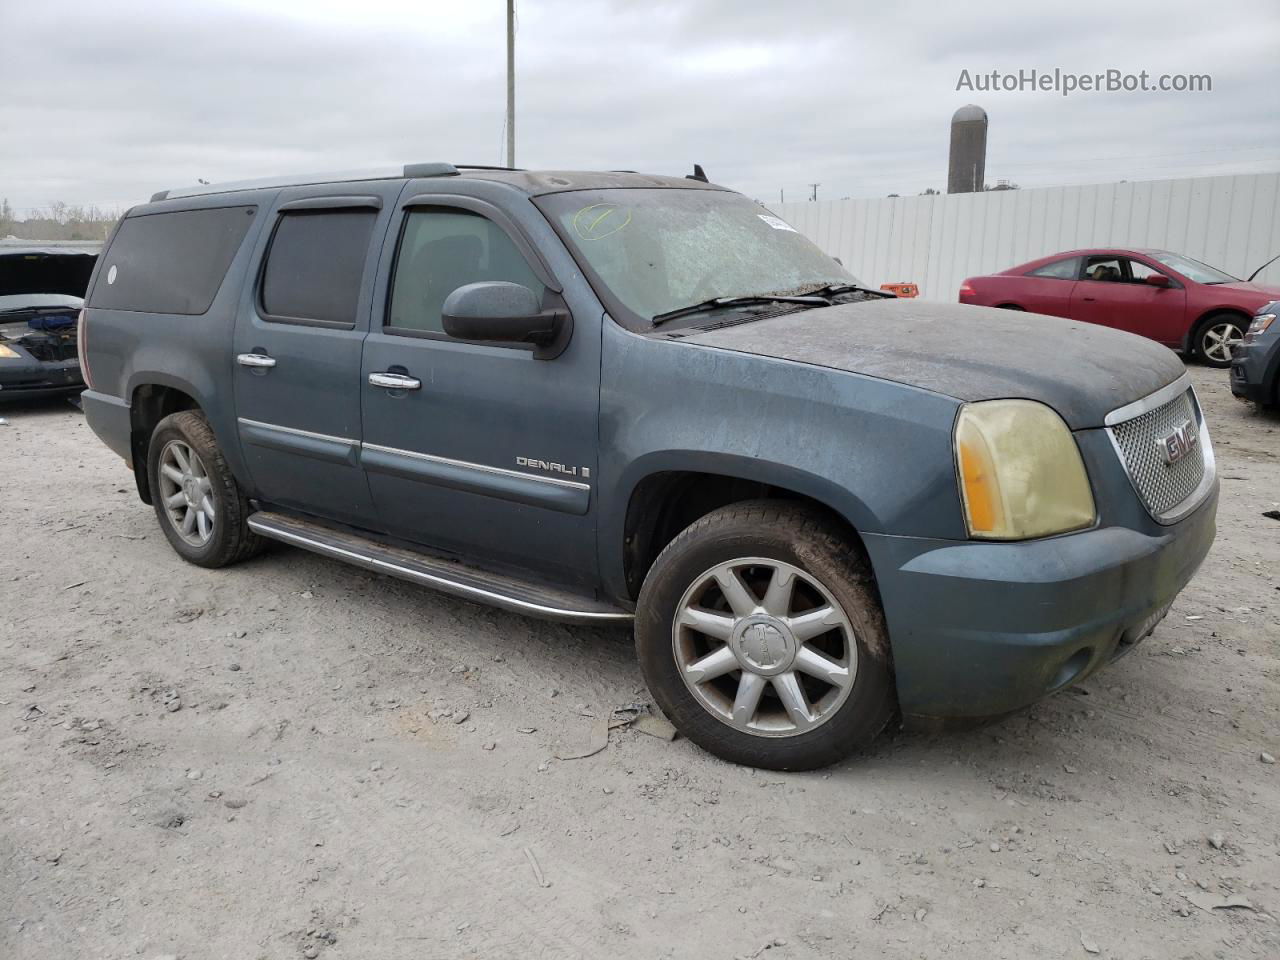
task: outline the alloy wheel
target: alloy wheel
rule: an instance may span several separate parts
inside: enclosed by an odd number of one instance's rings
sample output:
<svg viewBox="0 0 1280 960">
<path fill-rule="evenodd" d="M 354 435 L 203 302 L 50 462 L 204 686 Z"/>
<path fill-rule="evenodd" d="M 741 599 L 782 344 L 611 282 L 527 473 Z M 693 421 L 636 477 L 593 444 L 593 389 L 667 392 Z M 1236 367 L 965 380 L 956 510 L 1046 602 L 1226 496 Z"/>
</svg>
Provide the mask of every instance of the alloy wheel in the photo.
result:
<svg viewBox="0 0 1280 960">
<path fill-rule="evenodd" d="M 1206 328 L 1202 336 L 1201 346 L 1203 354 L 1212 360 L 1223 363 L 1231 362 L 1234 350 L 1243 340 L 1244 332 L 1237 324 L 1231 321 L 1221 321 Z"/>
<path fill-rule="evenodd" d="M 716 565 L 695 579 L 678 604 L 672 632 L 674 654 L 680 675 L 701 706 L 730 727 L 758 737 L 787 737 L 806 733 L 832 718 L 852 693 L 857 667 L 857 645 L 851 621 L 829 591 L 802 569 L 782 561 L 764 558 L 743 558 Z"/>
<path fill-rule="evenodd" d="M 190 545 L 200 547 L 208 543 L 213 533 L 215 508 L 211 482 L 202 461 L 189 444 L 179 440 L 170 440 L 160 454 L 159 469 L 160 495 L 169 521 L 180 537 Z"/>
</svg>

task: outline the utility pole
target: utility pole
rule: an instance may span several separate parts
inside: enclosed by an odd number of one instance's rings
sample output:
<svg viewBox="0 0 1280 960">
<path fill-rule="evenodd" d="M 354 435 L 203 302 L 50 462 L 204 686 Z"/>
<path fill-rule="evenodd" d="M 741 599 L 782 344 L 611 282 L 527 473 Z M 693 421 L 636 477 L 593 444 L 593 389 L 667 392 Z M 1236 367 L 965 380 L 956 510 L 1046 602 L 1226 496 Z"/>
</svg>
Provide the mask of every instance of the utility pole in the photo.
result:
<svg viewBox="0 0 1280 960">
<path fill-rule="evenodd" d="M 506 146 L 507 158 L 507 164 L 510 168 L 515 166 L 515 128 L 514 25 L 515 0 L 507 0 L 507 107 L 506 130 L 507 142 Z"/>
<path fill-rule="evenodd" d="M 811 187 L 811 194 L 810 201 L 817 201 L 817 188 L 821 185 L 818 183 L 812 183 L 808 185 Z"/>
</svg>

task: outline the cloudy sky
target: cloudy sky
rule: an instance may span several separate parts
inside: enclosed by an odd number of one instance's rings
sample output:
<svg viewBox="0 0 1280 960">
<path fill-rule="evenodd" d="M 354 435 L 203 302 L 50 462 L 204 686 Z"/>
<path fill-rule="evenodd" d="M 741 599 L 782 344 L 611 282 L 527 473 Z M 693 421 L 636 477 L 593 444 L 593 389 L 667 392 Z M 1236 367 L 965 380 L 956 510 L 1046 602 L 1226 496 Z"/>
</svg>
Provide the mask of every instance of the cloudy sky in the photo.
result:
<svg viewBox="0 0 1280 960">
<path fill-rule="evenodd" d="M 1059 3 L 1032 13 L 1029 4 L 742 0 L 591 0 L 518 0 L 518 164 L 531 167 L 622 168 L 682 174 L 699 161 L 713 178 L 763 200 L 800 199 L 816 181 L 820 198 L 914 193 L 945 186 L 948 121 L 957 106 L 978 101 L 990 114 L 987 179 L 1007 178 L 1027 186 L 1280 170 L 1280 5 L 1273 0 L 1228 0 L 1190 5 L 1147 0 Z M 166 0 L 0 0 L 0 193 L 22 212 L 57 201 L 125 208 L 158 189 L 195 182 L 427 160 L 502 163 L 505 52 L 503 0 Z M 1210 74 L 1212 93 L 969 92 L 955 89 L 961 74 L 1042 70 Z"/>
</svg>

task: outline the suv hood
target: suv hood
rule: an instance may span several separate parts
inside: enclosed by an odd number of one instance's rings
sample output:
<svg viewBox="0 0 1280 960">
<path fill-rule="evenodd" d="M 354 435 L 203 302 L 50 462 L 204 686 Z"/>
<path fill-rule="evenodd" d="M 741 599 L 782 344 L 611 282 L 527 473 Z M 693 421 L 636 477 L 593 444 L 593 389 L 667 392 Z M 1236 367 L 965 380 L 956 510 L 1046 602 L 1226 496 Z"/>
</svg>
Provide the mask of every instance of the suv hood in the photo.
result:
<svg viewBox="0 0 1280 960">
<path fill-rule="evenodd" d="M 910 385 L 967 401 L 1025 397 L 1053 407 L 1073 430 L 1102 426 L 1106 413 L 1162 388 L 1184 374 L 1184 365 L 1172 351 L 1148 339 L 1106 328 L 1037 314 L 991 308 L 891 298 L 840 304 L 709 331 L 688 334 L 681 339 L 700 345 L 821 366 Z"/>
</svg>

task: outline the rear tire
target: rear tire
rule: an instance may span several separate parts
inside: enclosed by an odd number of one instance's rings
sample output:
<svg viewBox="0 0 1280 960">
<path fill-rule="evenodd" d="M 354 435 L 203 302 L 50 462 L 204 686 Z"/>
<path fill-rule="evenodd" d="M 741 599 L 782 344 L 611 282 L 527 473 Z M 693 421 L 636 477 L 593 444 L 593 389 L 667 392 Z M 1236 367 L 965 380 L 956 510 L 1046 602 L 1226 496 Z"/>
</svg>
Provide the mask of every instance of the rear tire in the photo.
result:
<svg viewBox="0 0 1280 960">
<path fill-rule="evenodd" d="M 1194 353 L 1199 360 L 1209 366 L 1217 368 L 1225 368 L 1231 366 L 1233 350 L 1243 339 L 1250 321 L 1232 313 L 1217 313 L 1204 318 L 1197 327 L 1192 341 Z"/>
<path fill-rule="evenodd" d="M 849 541 L 826 514 L 807 506 L 777 501 L 752 501 L 723 507 L 694 522 L 666 547 L 649 572 L 639 596 L 635 633 L 641 667 L 653 697 L 679 731 L 703 748 L 730 762 L 777 770 L 807 770 L 829 765 L 872 741 L 885 727 L 895 709 L 887 630 L 868 561 L 858 545 Z"/>
<path fill-rule="evenodd" d="M 243 560 L 260 551 L 266 542 L 248 529 L 249 504 L 226 463 L 206 418 L 199 411 L 185 410 L 164 418 L 157 426 L 150 440 L 147 464 L 151 497 L 161 528 L 175 551 L 187 561 L 203 567 L 218 568 Z"/>
</svg>

